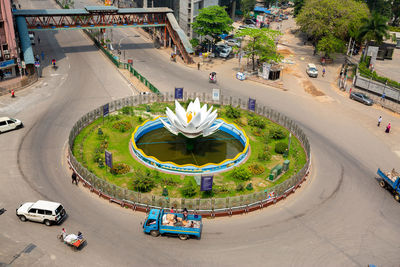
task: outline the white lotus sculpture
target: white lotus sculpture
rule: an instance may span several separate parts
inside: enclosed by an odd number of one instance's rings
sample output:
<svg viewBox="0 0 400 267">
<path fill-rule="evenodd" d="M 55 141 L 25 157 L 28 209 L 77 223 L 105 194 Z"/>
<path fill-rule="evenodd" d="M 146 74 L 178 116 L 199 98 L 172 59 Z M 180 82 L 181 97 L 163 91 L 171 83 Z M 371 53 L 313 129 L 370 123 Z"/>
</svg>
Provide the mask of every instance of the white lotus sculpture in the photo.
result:
<svg viewBox="0 0 400 267">
<path fill-rule="evenodd" d="M 210 135 L 217 131 L 224 122 L 212 126 L 214 122 L 217 117 L 217 110 L 212 111 L 213 107 L 211 105 L 210 109 L 207 109 L 207 104 L 200 106 L 200 102 L 197 97 L 194 102 L 190 102 L 186 111 L 179 103 L 179 102 L 175 100 L 175 114 L 167 106 L 166 113 L 169 123 L 165 120 L 161 119 L 161 121 L 168 130 L 172 133 L 176 135 L 180 133 L 189 138 L 195 138 L 202 135 L 205 137 Z"/>
</svg>

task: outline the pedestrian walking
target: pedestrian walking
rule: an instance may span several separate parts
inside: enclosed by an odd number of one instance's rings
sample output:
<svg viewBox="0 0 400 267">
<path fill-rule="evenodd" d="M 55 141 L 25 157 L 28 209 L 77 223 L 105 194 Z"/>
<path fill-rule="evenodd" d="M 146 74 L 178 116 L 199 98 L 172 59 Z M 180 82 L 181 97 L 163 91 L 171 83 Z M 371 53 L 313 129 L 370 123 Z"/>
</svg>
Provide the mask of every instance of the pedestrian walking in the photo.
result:
<svg viewBox="0 0 400 267">
<path fill-rule="evenodd" d="M 385 101 L 385 97 L 386 95 L 384 92 L 381 96 L 381 101 L 385 102 L 383 101 Z"/>
<path fill-rule="evenodd" d="M 4 73 L 1 69 L 0 71 L 0 80 L 3 81 L 4 79 Z"/>
<path fill-rule="evenodd" d="M 322 76 L 323 78 L 325 75 L 326 69 L 324 68 L 326 67 L 323 67 Z"/>
<path fill-rule="evenodd" d="M 42 60 L 44 60 L 44 52 L 42 50 L 41 55 Z"/>
<path fill-rule="evenodd" d="M 380 116 L 379 115 L 377 127 L 378 126 L 379 128 L 382 120 L 382 117 Z"/>
<path fill-rule="evenodd" d="M 40 37 L 38 37 L 38 44 L 40 44 Z"/>
<path fill-rule="evenodd" d="M 198 70 L 200 70 L 200 62 L 198 62 L 197 65 Z"/>
<path fill-rule="evenodd" d="M 391 127 L 391 123 L 389 122 L 386 128 L 385 132 L 388 133 L 390 132 Z"/>
<path fill-rule="evenodd" d="M 11 97 L 14 98 L 15 96 L 15 92 L 13 88 L 11 91 Z"/>
<path fill-rule="evenodd" d="M 74 184 L 78 185 L 77 176 L 75 172 L 73 172 L 71 177 L 72 179 L 72 183 L 76 183 Z"/>
</svg>

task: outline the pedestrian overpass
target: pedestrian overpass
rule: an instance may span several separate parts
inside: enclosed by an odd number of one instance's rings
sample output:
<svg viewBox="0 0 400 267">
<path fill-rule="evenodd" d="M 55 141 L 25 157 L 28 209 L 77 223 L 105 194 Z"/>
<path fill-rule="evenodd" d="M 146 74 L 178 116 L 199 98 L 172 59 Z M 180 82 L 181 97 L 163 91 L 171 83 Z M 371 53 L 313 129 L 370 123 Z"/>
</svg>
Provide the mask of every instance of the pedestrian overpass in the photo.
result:
<svg viewBox="0 0 400 267">
<path fill-rule="evenodd" d="M 27 31 L 64 30 L 75 30 L 100 28 L 104 29 L 109 28 L 152 27 L 161 40 L 163 40 L 164 46 L 175 44 L 185 63 L 189 64 L 194 62 L 191 55 L 194 51 L 186 35 L 179 26 L 170 8 L 119 8 L 111 6 L 88 6 L 82 9 L 53 9 L 31 10 L 13 10 L 21 42 L 21 46 L 26 64 L 34 64 L 33 52 Z"/>
</svg>

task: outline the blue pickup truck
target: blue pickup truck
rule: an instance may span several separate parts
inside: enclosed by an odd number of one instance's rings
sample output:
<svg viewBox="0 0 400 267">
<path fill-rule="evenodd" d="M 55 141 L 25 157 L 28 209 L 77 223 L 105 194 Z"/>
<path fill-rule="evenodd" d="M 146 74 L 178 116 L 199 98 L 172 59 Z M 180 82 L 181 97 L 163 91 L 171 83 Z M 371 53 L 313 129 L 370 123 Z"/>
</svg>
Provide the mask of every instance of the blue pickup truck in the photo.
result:
<svg viewBox="0 0 400 267">
<path fill-rule="evenodd" d="M 385 173 L 378 168 L 378 169 L 377 173 L 382 180 L 380 181 L 380 185 L 382 188 L 386 188 L 390 190 L 394 195 L 395 200 L 400 202 L 400 174 L 395 171 L 394 169 L 390 172 Z"/>
<path fill-rule="evenodd" d="M 144 222 L 143 227 L 144 232 L 151 235 L 155 237 L 159 236 L 161 234 L 166 234 L 177 235 L 181 240 L 185 240 L 192 236 L 196 237 L 197 239 L 201 239 L 202 225 L 202 216 L 200 215 L 188 214 L 187 220 L 183 220 L 183 214 L 166 212 L 163 210 L 155 209 L 151 209 L 149 213 Z"/>
</svg>

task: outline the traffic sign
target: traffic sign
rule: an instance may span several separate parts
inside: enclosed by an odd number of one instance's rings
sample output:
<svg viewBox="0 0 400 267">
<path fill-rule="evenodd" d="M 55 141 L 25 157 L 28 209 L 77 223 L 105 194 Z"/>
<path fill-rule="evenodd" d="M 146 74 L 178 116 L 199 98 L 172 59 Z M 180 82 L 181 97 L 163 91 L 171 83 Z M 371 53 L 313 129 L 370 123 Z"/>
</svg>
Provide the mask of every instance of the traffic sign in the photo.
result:
<svg viewBox="0 0 400 267">
<path fill-rule="evenodd" d="M 35 61 L 35 67 L 39 68 L 40 66 L 40 62 L 39 61 Z"/>
</svg>

